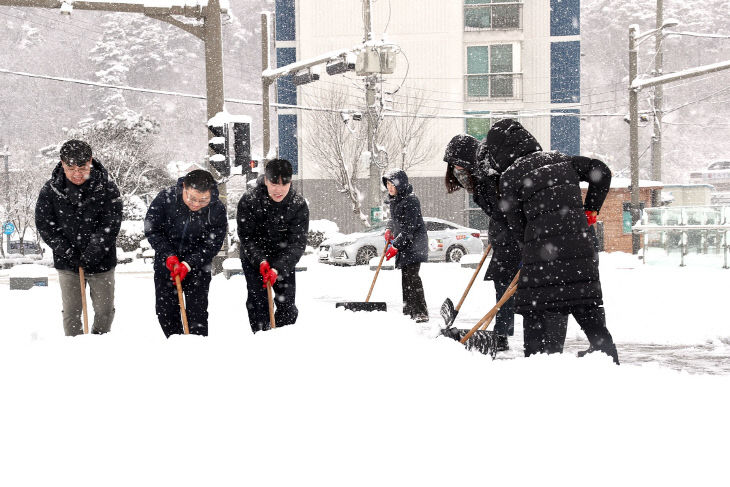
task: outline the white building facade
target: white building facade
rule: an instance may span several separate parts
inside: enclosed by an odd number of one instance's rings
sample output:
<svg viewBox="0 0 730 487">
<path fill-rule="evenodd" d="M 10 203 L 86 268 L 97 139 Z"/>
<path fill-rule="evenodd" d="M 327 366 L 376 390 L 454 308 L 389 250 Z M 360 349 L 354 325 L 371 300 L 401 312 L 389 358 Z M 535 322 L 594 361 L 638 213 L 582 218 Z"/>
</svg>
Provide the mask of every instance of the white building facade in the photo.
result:
<svg viewBox="0 0 730 487">
<path fill-rule="evenodd" d="M 481 213 L 463 192 L 446 196 L 443 184 L 443 151 L 450 138 L 459 133 L 468 133 L 482 139 L 494 120 L 508 116 L 516 117 L 533 133 L 544 148 L 575 154 L 580 152 L 579 108 L 580 104 L 580 0 L 378 0 L 372 2 L 371 15 L 375 40 L 383 40 L 399 47 L 394 73 L 385 75 L 377 87 L 378 112 L 385 118 L 391 113 L 413 113 L 416 105 L 419 117 L 431 117 L 419 139 L 431 149 L 418 164 L 408 167 L 409 150 L 399 154 L 387 153 L 389 165 L 407 168 L 426 215 L 444 218 L 481 229 L 484 223 Z M 362 43 L 365 34 L 363 0 L 276 0 L 276 62 L 279 66 Z M 277 117 L 279 156 L 293 161 L 296 173 L 295 180 L 309 201 L 313 219 L 324 218 L 335 220 L 344 232 L 361 228 L 348 205 L 331 181 L 321 169 L 306 139 L 315 136 L 311 111 L 279 108 Z M 321 69 L 319 81 L 297 87 L 288 79 L 280 79 L 276 86 L 278 103 L 302 106 L 327 106 L 335 92 L 340 93 L 341 109 L 364 112 L 365 80 L 351 72 L 330 77 Z M 353 138 L 359 135 L 352 124 L 366 124 L 364 113 L 361 122 L 349 121 Z M 360 187 L 367 195 L 367 184 L 363 182 Z"/>
</svg>

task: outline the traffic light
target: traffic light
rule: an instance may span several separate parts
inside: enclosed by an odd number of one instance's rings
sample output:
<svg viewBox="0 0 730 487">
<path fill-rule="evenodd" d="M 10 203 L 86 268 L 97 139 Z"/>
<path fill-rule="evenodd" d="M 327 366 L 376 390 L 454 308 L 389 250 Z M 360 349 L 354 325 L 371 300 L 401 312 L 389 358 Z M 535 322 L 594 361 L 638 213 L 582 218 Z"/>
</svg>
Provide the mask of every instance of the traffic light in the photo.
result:
<svg viewBox="0 0 730 487">
<path fill-rule="evenodd" d="M 250 128 L 250 123 L 246 122 L 233 122 L 233 166 L 242 166 L 242 173 L 246 174 L 250 172 L 251 151 Z"/>
<path fill-rule="evenodd" d="M 213 136 L 209 141 L 209 147 L 213 153 L 209 157 L 209 164 L 219 175 L 224 177 L 230 175 L 229 152 L 229 147 L 228 124 L 215 119 L 215 117 L 208 121 L 208 128 Z"/>
</svg>

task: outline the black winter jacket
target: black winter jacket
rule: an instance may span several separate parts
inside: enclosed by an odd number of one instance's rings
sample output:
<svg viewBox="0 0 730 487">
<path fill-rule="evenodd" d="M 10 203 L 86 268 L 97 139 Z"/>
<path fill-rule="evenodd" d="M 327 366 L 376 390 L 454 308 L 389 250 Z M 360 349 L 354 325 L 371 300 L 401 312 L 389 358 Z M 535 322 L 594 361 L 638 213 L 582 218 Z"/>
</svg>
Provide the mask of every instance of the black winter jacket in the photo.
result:
<svg viewBox="0 0 730 487">
<path fill-rule="evenodd" d="M 225 205 L 220 201 L 217 186 L 211 188 L 211 199 L 208 205 L 195 212 L 191 211 L 183 200 L 183 178 L 179 178 L 177 184 L 160 192 L 151 203 L 145 218 L 145 235 L 155 252 L 154 268 L 157 273 L 167 273 L 166 259 L 173 254 L 182 262 L 186 262 L 191 268 L 191 272 L 210 272 L 213 258 L 221 249 L 227 230 L 227 217 Z"/>
<path fill-rule="evenodd" d="M 388 195 L 389 200 L 391 218 L 387 226 L 394 235 L 392 246 L 398 249 L 395 265 L 398 269 L 410 264 L 426 262 L 428 258 L 428 240 L 426 228 L 421 212 L 420 201 L 416 196 L 405 172 L 397 168 L 386 173 L 382 178 L 384 186 L 389 180 L 396 188 L 398 193 L 394 196 Z"/>
<path fill-rule="evenodd" d="M 240 242 L 240 257 L 258 269 L 260 263 L 265 260 L 284 277 L 293 272 L 306 247 L 309 224 L 309 210 L 306 201 L 292 188 L 281 202 L 274 202 L 268 195 L 263 176 L 259 176 L 256 186 L 244 193 L 238 204 L 237 213 L 237 230 Z"/>
<path fill-rule="evenodd" d="M 592 236 L 589 232 L 585 214 L 586 210 L 599 211 L 610 188 L 611 174 L 607 166 L 599 160 L 553 152 L 536 151 L 516 158 L 506 149 L 504 160 L 498 160 L 497 165 L 507 168 L 501 177 L 500 186 L 502 193 L 500 205 L 505 211 L 511 230 L 520 236 L 524 246 L 522 253 L 523 264 L 518 288 L 515 298 L 515 309 L 519 312 L 544 309 L 569 311 L 573 308 L 602 304 L 602 292 L 599 278 L 598 259 Z M 581 197 L 580 181 L 590 182 L 584 205 Z"/>
<path fill-rule="evenodd" d="M 61 161 L 53 170 L 51 179 L 46 182 L 39 194 L 35 209 L 35 218 L 36 226 L 42 238 L 53 251 L 55 269 L 77 271 L 80 264 L 88 274 L 106 272 L 116 267 L 116 239 L 120 229 L 122 218 L 122 200 L 117 186 L 109 177 L 107 170 L 96 159 L 92 159 L 92 167 L 89 180 L 80 186 L 76 186 L 65 177 Z"/>
</svg>

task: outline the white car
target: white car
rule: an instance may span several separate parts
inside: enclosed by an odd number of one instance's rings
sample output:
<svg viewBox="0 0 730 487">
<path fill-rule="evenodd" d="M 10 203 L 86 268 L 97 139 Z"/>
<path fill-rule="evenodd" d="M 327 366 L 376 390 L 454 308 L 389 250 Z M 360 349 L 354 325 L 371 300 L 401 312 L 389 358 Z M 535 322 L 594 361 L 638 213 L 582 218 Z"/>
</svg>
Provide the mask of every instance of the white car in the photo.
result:
<svg viewBox="0 0 730 487">
<path fill-rule="evenodd" d="M 484 251 L 479 231 L 437 218 L 424 217 L 427 231 L 429 252 L 428 261 L 458 262 L 464 254 L 480 254 Z M 385 247 L 384 235 L 387 223 L 381 223 L 367 232 L 353 233 L 323 241 L 319 247 L 319 262 L 338 265 L 363 265 L 368 263 L 371 258 L 381 256 Z"/>
</svg>

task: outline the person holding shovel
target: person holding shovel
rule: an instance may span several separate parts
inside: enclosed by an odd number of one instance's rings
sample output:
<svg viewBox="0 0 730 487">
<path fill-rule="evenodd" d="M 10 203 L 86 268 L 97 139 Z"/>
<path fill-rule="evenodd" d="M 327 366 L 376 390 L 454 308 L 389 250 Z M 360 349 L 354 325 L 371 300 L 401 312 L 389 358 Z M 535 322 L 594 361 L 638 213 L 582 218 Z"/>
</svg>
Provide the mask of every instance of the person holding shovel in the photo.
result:
<svg viewBox="0 0 730 487">
<path fill-rule="evenodd" d="M 220 201 L 217 185 L 210 172 L 203 170 L 195 170 L 178 179 L 177 184 L 160 192 L 151 203 L 144 221 L 145 235 L 155 252 L 154 265 L 154 277 L 156 301 L 156 311 L 161 328 L 167 338 L 184 332 L 175 278 L 180 279 L 185 298 L 185 306 L 190 334 L 208 336 L 208 298 L 213 258 L 221 248 L 227 231 L 227 215 L 225 205 Z"/>
<path fill-rule="evenodd" d="M 572 314 L 588 338 L 591 347 L 578 355 L 596 351 L 606 353 L 618 364 L 618 354 L 611 335 L 606 326 L 596 249 L 588 228 L 595 220 L 609 190 L 612 173 L 603 162 L 585 157 L 571 156 L 554 151 L 543 152 L 533 136 L 517 120 L 503 119 L 494 124 L 486 136 L 485 156 L 491 169 L 501 175 L 497 192 L 500 196 L 499 207 L 505 214 L 510 231 L 517 236 L 522 248 L 522 266 L 514 300 L 515 310 L 525 318 L 525 355 L 531 353 L 551 338 L 545 335 L 548 329 L 545 325 L 550 313 Z M 589 183 L 584 203 L 580 186 L 581 180 Z"/>
<path fill-rule="evenodd" d="M 405 172 L 399 169 L 394 169 L 389 171 L 383 176 L 382 180 L 388 191 L 388 198 L 391 218 L 388 223 L 384 238 L 390 245 L 385 253 L 386 261 L 396 256 L 395 267 L 402 269 L 402 280 L 403 314 L 408 315 L 418 323 L 427 322 L 429 318 L 422 281 L 419 275 L 420 265 L 428 260 L 428 240 L 426 228 L 421 212 L 420 201 L 416 196 Z"/>
<path fill-rule="evenodd" d="M 35 208 L 35 223 L 41 237 L 53 252 L 54 267 L 57 269 L 62 296 L 64 334 L 68 337 L 84 333 L 81 322 L 82 298 L 80 267 L 84 272 L 85 283 L 89 285 L 94 312 L 94 320 L 91 333 L 102 334 L 110 331 L 115 312 L 114 303 L 114 293 L 116 258 L 116 239 L 121 226 L 123 205 L 118 187 L 110 178 L 108 172 L 98 160 L 92 157 L 92 149 L 87 143 L 80 140 L 69 140 L 63 144 L 60 150 L 60 161 L 53 170 L 52 175 L 40 191 Z"/>
<path fill-rule="evenodd" d="M 444 159 L 447 164 L 445 183 L 447 193 L 453 193 L 462 188 L 471 194 L 474 201 L 489 217 L 488 238 L 493 250 L 493 254 L 484 276 L 485 281 L 493 280 L 497 302 L 503 297 L 520 266 L 521 252 L 517 239 L 508 229 L 506 217 L 498 205 L 498 191 L 499 175 L 488 166 L 481 156 L 484 150 L 485 142 L 480 143 L 476 138 L 466 134 L 460 134 L 453 137 L 446 148 Z M 508 337 L 514 335 L 514 299 L 510 298 L 498 309 L 494 330 L 496 337 L 496 352 L 509 350 Z M 556 332 L 562 331 L 564 337 L 567 324 L 567 317 L 555 323 L 557 327 Z M 544 346 L 535 351 L 551 353 L 563 350 L 550 346 Z"/>
<path fill-rule="evenodd" d="M 259 177 L 254 187 L 242 195 L 237 207 L 237 230 L 240 242 L 240 256 L 248 292 L 246 304 L 251 328 L 254 333 L 270 329 L 270 320 L 267 287 L 272 286 L 275 296 L 276 310 L 274 314 L 275 327 L 279 327 L 294 324 L 298 316 L 298 310 L 295 304 L 296 287 L 295 266 L 302 256 L 306 246 L 309 223 L 309 210 L 306 201 L 291 186 L 293 171 L 291 163 L 284 159 L 273 159 L 266 164 L 263 176 Z"/>
</svg>

